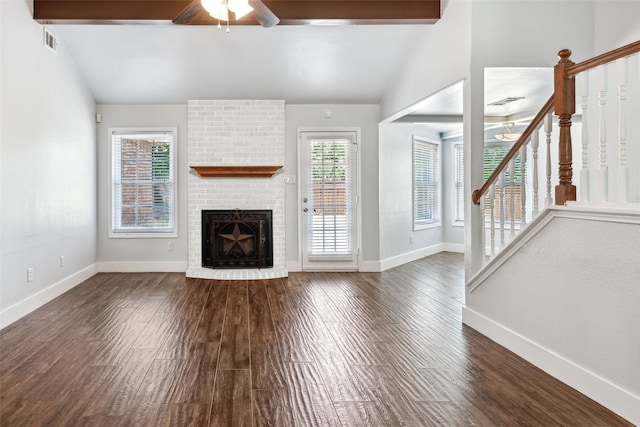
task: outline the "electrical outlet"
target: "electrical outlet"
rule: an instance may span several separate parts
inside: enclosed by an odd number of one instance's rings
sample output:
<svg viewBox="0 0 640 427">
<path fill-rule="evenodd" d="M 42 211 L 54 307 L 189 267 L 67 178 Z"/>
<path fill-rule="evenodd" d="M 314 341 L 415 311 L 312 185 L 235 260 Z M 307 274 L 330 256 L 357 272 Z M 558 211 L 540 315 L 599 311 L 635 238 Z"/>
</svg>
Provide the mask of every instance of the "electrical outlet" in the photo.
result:
<svg viewBox="0 0 640 427">
<path fill-rule="evenodd" d="M 173 251 L 174 249 L 174 242 L 169 242 L 168 245 L 168 251 Z"/>
<path fill-rule="evenodd" d="M 410 234 L 410 243 L 413 244 L 414 240 L 414 235 L 412 234 Z"/>
<path fill-rule="evenodd" d="M 34 277 L 34 269 L 32 268 L 28 268 L 27 271 L 27 281 L 29 282 L 33 281 Z"/>
<path fill-rule="evenodd" d="M 64 256 L 60 256 L 59 262 L 60 266 L 60 267 L 64 267 L 65 261 L 65 260 Z"/>
</svg>

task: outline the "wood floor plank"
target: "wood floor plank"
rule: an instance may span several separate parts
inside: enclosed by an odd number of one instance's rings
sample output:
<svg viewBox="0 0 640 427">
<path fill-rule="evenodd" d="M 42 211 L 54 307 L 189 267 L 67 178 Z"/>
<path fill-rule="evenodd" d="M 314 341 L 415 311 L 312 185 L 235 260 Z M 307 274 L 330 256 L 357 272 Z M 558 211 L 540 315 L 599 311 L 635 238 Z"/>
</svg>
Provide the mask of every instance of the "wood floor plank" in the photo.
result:
<svg viewBox="0 0 640 427">
<path fill-rule="evenodd" d="M 15 426 L 256 426 L 295 427 L 318 426 L 514 426 L 627 427 L 631 424 L 460 322 L 464 295 L 464 264 L 461 254 L 441 253 L 379 273 L 291 273 L 288 278 L 252 281 L 215 281 L 185 278 L 181 273 L 100 273 L 0 331 L 0 425 Z"/>
<path fill-rule="evenodd" d="M 332 402 L 325 387 L 321 375 L 314 363 L 286 363 L 286 391 L 283 395 L 284 404 L 289 418 L 289 423 L 296 426 L 341 426 Z"/>
<path fill-rule="evenodd" d="M 209 425 L 213 427 L 225 427 L 229 426 L 248 427 L 252 427 L 252 422 L 250 372 L 246 369 L 240 370 L 219 370 L 217 376 Z"/>
<path fill-rule="evenodd" d="M 249 329 L 247 324 L 236 325 L 230 324 L 225 324 L 220 349 L 219 364 L 218 368 L 226 370 L 231 369 L 250 369 L 250 352 Z"/>
<path fill-rule="evenodd" d="M 157 349 L 131 349 L 126 356 L 120 360 L 117 369 L 112 376 L 105 381 L 104 387 L 100 390 L 101 398 L 93 401 L 85 410 L 82 417 L 89 417 L 100 415 L 107 417 L 114 417 L 123 416 L 126 414 L 156 355 Z"/>
<path fill-rule="evenodd" d="M 222 332 L 224 324 L 226 305 L 229 289 L 228 282 L 215 281 L 211 283 L 210 291 L 206 299 L 201 316 L 199 320 L 194 339 L 198 342 L 220 342 L 222 338 Z"/>
</svg>

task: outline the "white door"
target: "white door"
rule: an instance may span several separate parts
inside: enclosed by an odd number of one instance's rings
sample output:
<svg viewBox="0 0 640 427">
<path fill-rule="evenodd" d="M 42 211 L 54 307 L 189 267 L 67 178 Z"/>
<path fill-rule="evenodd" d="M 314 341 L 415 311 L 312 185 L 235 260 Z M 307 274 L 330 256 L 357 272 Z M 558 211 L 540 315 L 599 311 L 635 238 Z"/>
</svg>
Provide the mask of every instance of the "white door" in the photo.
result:
<svg viewBox="0 0 640 427">
<path fill-rule="evenodd" d="M 357 135 L 356 131 L 312 132 L 299 132 L 301 217 L 302 247 L 302 269 L 306 271 L 321 270 L 332 270 L 336 271 L 357 270 L 358 245 L 356 220 L 357 216 Z"/>
</svg>

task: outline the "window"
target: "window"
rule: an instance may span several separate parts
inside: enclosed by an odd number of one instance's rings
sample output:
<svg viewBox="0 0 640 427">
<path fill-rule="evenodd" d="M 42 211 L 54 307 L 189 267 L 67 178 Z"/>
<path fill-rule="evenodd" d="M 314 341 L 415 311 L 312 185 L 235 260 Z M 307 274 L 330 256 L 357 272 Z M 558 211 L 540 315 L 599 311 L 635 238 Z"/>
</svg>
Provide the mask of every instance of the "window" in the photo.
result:
<svg viewBox="0 0 640 427">
<path fill-rule="evenodd" d="M 439 211 L 440 207 L 439 198 L 440 191 L 439 184 L 439 167 L 440 159 L 438 143 L 431 142 L 414 136 L 413 143 L 413 216 L 414 230 L 425 228 L 438 225 L 440 218 Z"/>
<path fill-rule="evenodd" d="M 454 217 L 454 223 L 464 223 L 464 165 L 463 144 L 455 144 L 453 152 L 454 162 L 454 182 L 455 188 Z"/>
<path fill-rule="evenodd" d="M 527 183 L 530 179 L 528 169 L 523 177 L 523 162 L 519 153 L 514 159 L 513 165 L 514 167 L 513 176 L 508 167 L 504 173 L 504 194 L 496 187 L 494 206 L 494 218 L 499 219 L 504 205 L 504 215 L 506 221 L 511 221 L 512 217 L 512 204 L 513 206 L 513 220 L 518 223 L 522 218 L 522 214 L 521 203 L 523 178 Z M 484 147 L 484 162 L 483 178 L 486 182 L 490 176 L 505 156 L 507 155 L 511 148 L 511 144 L 491 144 Z M 529 206 L 531 203 L 529 194 L 525 194 L 525 203 Z M 486 218 L 490 217 L 490 207 L 487 203 L 486 208 Z"/>
<path fill-rule="evenodd" d="M 175 149 L 176 129 L 149 130 L 139 129 L 110 129 L 111 156 L 111 212 L 110 237 L 177 237 L 175 202 Z"/>
</svg>

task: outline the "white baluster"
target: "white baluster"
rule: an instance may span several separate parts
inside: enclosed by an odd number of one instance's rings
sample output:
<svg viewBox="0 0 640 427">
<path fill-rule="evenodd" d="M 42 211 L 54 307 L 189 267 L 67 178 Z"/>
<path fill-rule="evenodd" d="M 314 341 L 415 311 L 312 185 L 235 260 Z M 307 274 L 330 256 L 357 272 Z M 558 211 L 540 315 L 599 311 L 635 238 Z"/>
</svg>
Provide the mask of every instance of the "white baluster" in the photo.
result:
<svg viewBox="0 0 640 427">
<path fill-rule="evenodd" d="M 533 132 L 531 141 L 532 149 L 533 163 L 532 167 L 533 183 L 533 199 L 532 214 L 534 218 L 538 215 L 539 211 L 538 204 L 538 160 L 539 138 L 539 128 Z"/>
<path fill-rule="evenodd" d="M 618 150 L 619 159 L 618 172 L 618 180 L 617 187 L 618 201 L 623 203 L 628 201 L 628 177 L 627 158 L 626 135 L 626 103 L 627 81 L 627 58 L 623 58 L 617 61 L 618 101 L 618 141 L 619 145 Z"/>
<path fill-rule="evenodd" d="M 494 210 L 495 200 L 495 183 L 490 186 L 489 193 L 489 199 L 490 221 L 490 258 L 494 257 L 496 253 L 495 248 L 496 250 L 495 243 L 495 214 Z"/>
<path fill-rule="evenodd" d="M 519 151 L 521 170 L 521 195 L 520 193 L 521 201 L 520 205 L 521 215 L 521 221 L 520 230 L 524 229 L 527 223 L 526 212 L 526 193 L 527 195 L 526 186 L 526 165 L 527 161 L 526 150 L 526 143 L 520 147 Z"/>
<path fill-rule="evenodd" d="M 589 78 L 588 71 L 581 74 L 582 84 L 581 106 L 582 110 L 581 142 L 582 148 L 582 168 L 580 174 L 580 197 L 581 201 L 589 201 L 589 180 L 588 157 L 588 117 L 587 113 L 588 107 L 589 83 Z"/>
<path fill-rule="evenodd" d="M 503 248 L 505 245 L 505 171 L 499 175 L 499 184 L 498 182 L 499 187 L 500 205 L 499 204 L 500 214 L 499 222 L 500 230 L 500 248 Z"/>
<path fill-rule="evenodd" d="M 509 204 L 510 210 L 510 221 L 511 219 L 510 228 L 510 238 L 512 241 L 515 236 L 515 204 L 514 191 L 515 183 L 514 185 L 515 177 L 515 157 L 509 161 L 508 166 L 509 173 L 510 179 L 510 200 Z"/>
<path fill-rule="evenodd" d="M 482 232 L 481 237 L 482 235 L 482 258 L 483 264 L 485 263 L 487 258 L 486 253 L 486 200 L 488 196 L 486 194 L 481 198 L 480 205 L 480 209 L 482 213 L 482 221 L 481 226 Z"/>
<path fill-rule="evenodd" d="M 607 65 L 600 66 L 601 78 L 601 87 L 598 94 L 599 100 L 599 195 L 601 201 L 608 201 L 608 169 L 606 159 L 606 106 L 607 84 Z"/>
<path fill-rule="evenodd" d="M 545 116 L 543 121 L 547 152 L 546 150 L 546 191 L 545 206 L 549 206 L 553 204 L 553 200 L 551 194 L 551 143 L 552 121 L 552 114 L 550 113 Z"/>
</svg>

